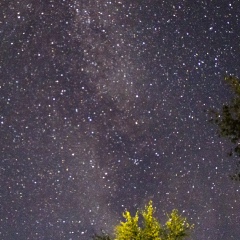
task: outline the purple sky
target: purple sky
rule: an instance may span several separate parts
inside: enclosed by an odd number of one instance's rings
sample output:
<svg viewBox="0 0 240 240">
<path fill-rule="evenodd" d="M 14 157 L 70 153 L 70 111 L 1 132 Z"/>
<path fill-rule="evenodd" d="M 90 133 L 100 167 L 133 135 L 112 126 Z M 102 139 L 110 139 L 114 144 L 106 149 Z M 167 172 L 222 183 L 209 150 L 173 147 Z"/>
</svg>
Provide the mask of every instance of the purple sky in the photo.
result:
<svg viewBox="0 0 240 240">
<path fill-rule="evenodd" d="M 217 137 L 216 127 L 210 124 L 204 109 L 219 108 L 230 100 L 231 93 L 227 85 L 223 82 L 224 76 L 231 74 L 238 76 L 240 69 L 239 43 L 240 10 L 238 1 L 179 1 L 135 0 L 131 1 L 89 0 L 62 0 L 50 1 L 36 0 L 8 1 L 3 0 L 0 4 L 1 15 L 0 20 L 0 147 L 0 239 L 30 240 L 45 239 L 89 240 L 92 234 L 103 229 L 110 232 L 121 219 L 121 214 L 126 208 L 132 212 L 143 207 L 151 198 L 157 210 L 156 216 L 164 223 L 164 214 L 176 208 L 196 226 L 192 234 L 193 239 L 239 239 L 240 204 L 239 183 L 231 181 L 228 175 L 234 172 L 237 159 L 227 157 L 230 143 Z"/>
</svg>

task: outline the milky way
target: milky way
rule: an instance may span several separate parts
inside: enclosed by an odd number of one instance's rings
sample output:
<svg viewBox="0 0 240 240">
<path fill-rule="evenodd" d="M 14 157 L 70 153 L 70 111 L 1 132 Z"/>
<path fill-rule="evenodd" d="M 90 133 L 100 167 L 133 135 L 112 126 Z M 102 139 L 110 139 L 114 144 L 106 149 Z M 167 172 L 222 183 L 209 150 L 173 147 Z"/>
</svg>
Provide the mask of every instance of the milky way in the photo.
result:
<svg viewBox="0 0 240 240">
<path fill-rule="evenodd" d="M 121 214 L 126 208 L 132 211 L 142 207 L 151 199 L 157 208 L 156 215 L 164 221 L 164 213 L 176 208 L 194 224 L 193 239 L 239 239 L 239 183 L 232 182 L 227 175 L 234 171 L 236 160 L 227 157 L 229 143 L 217 137 L 215 126 L 210 124 L 204 110 L 219 107 L 230 100 L 231 93 L 222 80 L 226 74 L 239 75 L 239 14 L 238 1 L 144 1 L 76 0 L 65 1 L 3 0 L 0 4 L 2 14 L 0 18 L 0 127 L 1 134 L 0 181 L 0 239 L 78 239 L 87 240 L 102 229 L 112 232 L 113 228 L 121 219 Z"/>
</svg>

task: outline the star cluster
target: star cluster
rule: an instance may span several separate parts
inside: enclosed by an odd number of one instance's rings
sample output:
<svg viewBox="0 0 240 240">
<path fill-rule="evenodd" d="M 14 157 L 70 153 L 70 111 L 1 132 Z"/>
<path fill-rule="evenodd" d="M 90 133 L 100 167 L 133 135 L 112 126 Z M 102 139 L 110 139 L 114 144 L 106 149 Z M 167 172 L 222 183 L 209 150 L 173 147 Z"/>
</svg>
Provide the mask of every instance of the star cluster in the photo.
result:
<svg viewBox="0 0 240 240">
<path fill-rule="evenodd" d="M 143 206 L 151 199 L 157 208 L 157 215 L 164 219 L 164 213 L 176 208 L 194 224 L 193 239 L 239 239 L 239 184 L 231 181 L 228 177 L 235 167 L 234 159 L 229 159 L 226 154 L 230 144 L 217 136 L 215 127 L 210 124 L 204 110 L 219 107 L 230 99 L 231 93 L 222 80 L 226 74 L 239 74 L 239 37 L 240 13 L 237 1 L 158 1 L 64 0 L 36 1 L 32 0 L 10 1 L 3 0 L 0 4 L 2 14 L 0 18 L 0 139 L 1 156 L 0 161 L 0 235 L 1 239 L 78 239 L 87 240 L 101 229 L 111 231 L 121 218 L 121 214 L 126 208 L 133 211 Z"/>
</svg>

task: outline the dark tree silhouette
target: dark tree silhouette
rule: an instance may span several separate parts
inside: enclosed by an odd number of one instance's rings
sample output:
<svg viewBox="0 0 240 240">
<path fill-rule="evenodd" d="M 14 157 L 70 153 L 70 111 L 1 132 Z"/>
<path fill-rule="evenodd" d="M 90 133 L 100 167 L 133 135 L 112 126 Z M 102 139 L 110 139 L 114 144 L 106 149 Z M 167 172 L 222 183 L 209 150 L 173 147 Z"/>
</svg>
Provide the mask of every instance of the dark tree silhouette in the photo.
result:
<svg viewBox="0 0 240 240">
<path fill-rule="evenodd" d="M 112 239 L 109 234 L 108 235 L 105 231 L 101 230 L 101 234 L 100 235 L 96 234 L 94 234 L 93 239 L 94 240 L 112 240 Z"/>
<path fill-rule="evenodd" d="M 218 133 L 220 137 L 228 138 L 233 145 L 233 148 L 230 149 L 229 156 L 236 155 L 234 156 L 240 157 L 240 81 L 237 77 L 229 76 L 231 77 L 226 77 L 225 80 L 230 86 L 234 94 L 234 96 L 230 102 L 229 104 L 224 104 L 221 110 L 221 111 L 212 110 L 210 111 L 211 115 L 211 120 L 209 120 L 218 126 Z M 239 173 L 240 168 L 240 164 L 237 165 L 236 173 L 230 176 L 233 180 L 237 180 L 240 181 L 240 171 Z"/>
</svg>

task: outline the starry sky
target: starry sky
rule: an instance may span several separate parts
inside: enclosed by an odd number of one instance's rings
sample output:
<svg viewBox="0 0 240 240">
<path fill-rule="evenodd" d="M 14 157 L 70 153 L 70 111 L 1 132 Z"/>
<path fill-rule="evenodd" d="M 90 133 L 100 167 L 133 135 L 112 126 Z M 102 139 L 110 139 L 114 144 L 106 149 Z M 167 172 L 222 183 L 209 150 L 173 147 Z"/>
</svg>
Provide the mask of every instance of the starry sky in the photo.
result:
<svg viewBox="0 0 240 240">
<path fill-rule="evenodd" d="M 238 0 L 167 1 L 163 0 L 44 0 L 2 0 L 0 4 L 0 142 L 0 239 L 36 240 L 74 239 L 89 240 L 93 234 L 101 229 L 112 232 L 113 228 L 121 219 L 121 213 L 126 209 L 134 213 L 137 208 L 142 208 L 151 198 L 157 210 L 156 216 L 165 223 L 165 214 L 176 208 L 195 226 L 191 239 L 239 239 L 240 203 L 239 183 L 231 181 L 228 175 L 235 171 L 236 159 L 228 157 L 229 144 L 226 140 L 218 138 L 215 126 L 210 124 L 205 110 L 211 108 L 219 109 L 232 98 L 231 92 L 223 80 L 226 75 L 238 75 L 240 71 L 240 9 Z"/>
</svg>

